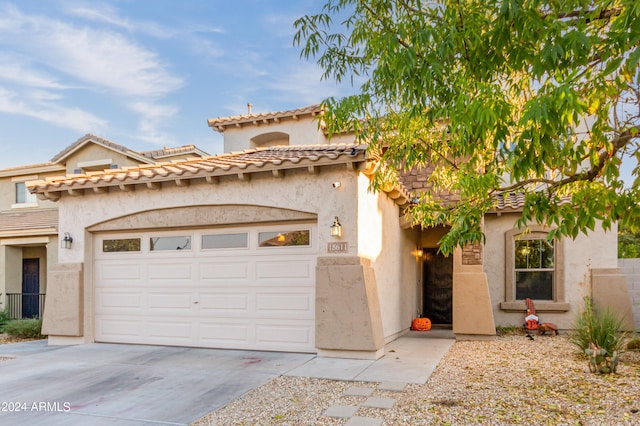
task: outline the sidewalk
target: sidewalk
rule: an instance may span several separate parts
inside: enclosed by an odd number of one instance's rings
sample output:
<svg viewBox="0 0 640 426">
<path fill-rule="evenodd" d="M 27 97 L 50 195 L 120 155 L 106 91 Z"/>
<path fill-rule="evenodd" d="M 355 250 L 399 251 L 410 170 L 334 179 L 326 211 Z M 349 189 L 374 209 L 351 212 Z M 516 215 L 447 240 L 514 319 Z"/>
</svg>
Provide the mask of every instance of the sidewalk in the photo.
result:
<svg viewBox="0 0 640 426">
<path fill-rule="evenodd" d="M 449 349 L 456 341 L 451 330 L 436 329 L 428 332 L 418 332 L 412 331 L 385 346 L 385 356 L 377 360 L 364 360 L 316 357 L 302 365 L 287 372 L 284 376 L 291 376 L 364 382 L 377 382 L 375 387 L 351 386 L 342 395 L 352 397 L 362 397 L 360 405 L 333 405 L 324 410 L 323 417 L 348 418 L 347 426 L 376 426 L 384 424 L 380 418 L 354 416 L 360 406 L 387 409 L 392 408 L 397 401 L 393 398 L 381 398 L 369 397 L 375 389 L 398 392 L 402 392 L 408 384 L 424 384 L 430 376 Z"/>
</svg>

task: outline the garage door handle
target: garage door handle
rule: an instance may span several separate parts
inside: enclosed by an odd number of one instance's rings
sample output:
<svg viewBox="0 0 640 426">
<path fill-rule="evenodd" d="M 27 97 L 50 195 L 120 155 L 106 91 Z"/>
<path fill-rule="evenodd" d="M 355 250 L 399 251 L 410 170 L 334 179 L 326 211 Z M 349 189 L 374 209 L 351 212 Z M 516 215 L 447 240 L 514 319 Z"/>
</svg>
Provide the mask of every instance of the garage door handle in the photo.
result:
<svg viewBox="0 0 640 426">
<path fill-rule="evenodd" d="M 200 302 L 196 301 L 192 303 L 197 304 Z"/>
</svg>

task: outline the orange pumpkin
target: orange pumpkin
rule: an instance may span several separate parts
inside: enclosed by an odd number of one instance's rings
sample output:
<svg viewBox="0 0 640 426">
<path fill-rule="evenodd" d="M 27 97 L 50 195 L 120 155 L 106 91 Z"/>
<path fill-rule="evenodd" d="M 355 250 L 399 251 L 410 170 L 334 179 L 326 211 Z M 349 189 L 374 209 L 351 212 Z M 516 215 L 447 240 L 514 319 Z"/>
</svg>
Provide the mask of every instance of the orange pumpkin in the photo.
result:
<svg viewBox="0 0 640 426">
<path fill-rule="evenodd" d="M 415 318 L 412 322 L 412 328 L 413 330 L 422 331 L 429 331 L 431 328 L 431 323 L 430 319 L 426 318 Z"/>
</svg>

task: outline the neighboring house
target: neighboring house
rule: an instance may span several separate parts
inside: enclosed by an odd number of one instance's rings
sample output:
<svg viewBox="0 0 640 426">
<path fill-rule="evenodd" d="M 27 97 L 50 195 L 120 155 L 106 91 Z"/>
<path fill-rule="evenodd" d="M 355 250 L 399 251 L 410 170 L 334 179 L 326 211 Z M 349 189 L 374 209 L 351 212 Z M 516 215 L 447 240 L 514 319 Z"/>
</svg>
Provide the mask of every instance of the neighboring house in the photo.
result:
<svg viewBox="0 0 640 426">
<path fill-rule="evenodd" d="M 58 204 L 46 199 L 39 199 L 27 190 L 25 183 L 30 180 L 44 180 L 57 176 L 100 171 L 104 169 L 130 167 L 170 160 L 181 160 L 209 155 L 192 145 L 171 149 L 167 148 L 148 152 L 137 152 L 93 135 L 86 135 L 68 147 L 46 163 L 11 168 L 0 170 L 0 309 L 8 309 L 13 318 L 29 318 L 42 316 L 47 286 L 47 271 L 58 262 L 58 252 L 60 236 L 58 232 Z"/>
<path fill-rule="evenodd" d="M 106 342 L 305 352 L 338 357 L 376 358 L 384 354 L 384 344 L 407 332 L 414 317 L 424 314 L 436 323 L 451 325 L 458 338 L 494 337 L 496 325 L 522 324 L 526 311 L 524 297 L 533 297 L 542 320 L 556 323 L 561 329 L 569 329 L 586 293 L 624 307 L 624 294 L 600 290 L 627 287 L 616 268 L 616 232 L 595 231 L 592 235 L 546 243 L 546 229 L 533 225 L 529 234 L 513 229 L 522 200 L 516 197 L 500 201 L 484 222 L 487 244 L 467 247 L 446 258 L 437 252 L 438 242 L 447 228 L 422 229 L 407 222 L 404 210 L 416 191 L 425 190 L 427 169 L 406 174 L 401 185 L 379 193 L 369 191 L 370 178 L 378 162 L 347 134 L 329 141 L 322 129 L 320 108 L 313 106 L 290 111 L 212 119 L 208 126 L 224 134 L 226 153 L 215 156 L 31 181 L 26 185 L 41 199 L 58 201 L 60 234 L 67 233 L 73 238 L 72 248 L 59 250 L 57 266 L 50 268 L 43 328 L 51 344 Z"/>
</svg>

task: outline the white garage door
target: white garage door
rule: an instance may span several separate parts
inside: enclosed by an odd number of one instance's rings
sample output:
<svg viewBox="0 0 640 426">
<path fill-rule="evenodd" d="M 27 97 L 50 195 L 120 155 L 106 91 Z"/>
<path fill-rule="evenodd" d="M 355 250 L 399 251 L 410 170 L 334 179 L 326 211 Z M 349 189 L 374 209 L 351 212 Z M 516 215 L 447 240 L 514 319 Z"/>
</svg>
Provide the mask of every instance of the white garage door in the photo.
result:
<svg viewBox="0 0 640 426">
<path fill-rule="evenodd" d="M 101 342 L 133 343 L 222 348 L 314 352 L 315 268 L 317 251 L 314 224 L 289 224 L 281 226 L 256 226 L 249 228 L 234 228 L 98 235 L 94 237 L 95 257 L 94 279 L 95 321 L 95 340 Z"/>
</svg>

